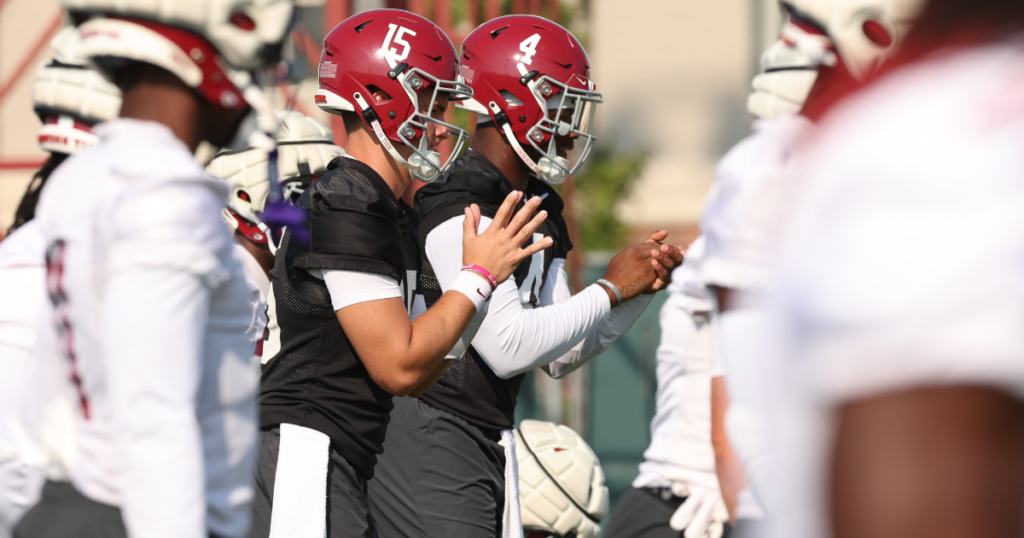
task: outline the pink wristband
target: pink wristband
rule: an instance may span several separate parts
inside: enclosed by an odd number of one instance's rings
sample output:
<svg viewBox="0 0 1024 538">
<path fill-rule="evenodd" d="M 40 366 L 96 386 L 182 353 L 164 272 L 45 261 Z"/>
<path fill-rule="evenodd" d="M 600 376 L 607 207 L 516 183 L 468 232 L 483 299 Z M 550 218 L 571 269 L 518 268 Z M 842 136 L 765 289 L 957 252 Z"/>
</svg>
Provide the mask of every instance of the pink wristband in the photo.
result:
<svg viewBox="0 0 1024 538">
<path fill-rule="evenodd" d="M 462 267 L 462 271 L 471 271 L 476 273 L 485 278 L 490 284 L 492 291 L 496 290 L 498 283 L 495 277 L 491 273 L 481 266 L 473 264 L 467 264 Z"/>
</svg>

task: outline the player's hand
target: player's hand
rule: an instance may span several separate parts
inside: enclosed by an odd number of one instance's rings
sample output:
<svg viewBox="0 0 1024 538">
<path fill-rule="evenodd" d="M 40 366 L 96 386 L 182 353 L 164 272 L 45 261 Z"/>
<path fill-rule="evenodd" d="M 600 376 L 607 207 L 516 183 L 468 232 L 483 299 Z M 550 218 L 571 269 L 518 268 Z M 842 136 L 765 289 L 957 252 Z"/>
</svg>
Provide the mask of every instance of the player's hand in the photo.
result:
<svg viewBox="0 0 1024 538">
<path fill-rule="evenodd" d="M 523 196 L 523 192 L 513 191 L 506 198 L 496 213 L 492 222 L 482 234 L 478 233 L 480 220 L 480 209 L 475 203 L 465 210 L 463 246 L 463 263 L 478 265 L 491 273 L 499 284 L 507 280 L 522 261 L 537 252 L 553 245 L 553 239 L 547 237 L 527 247 L 521 248 L 547 217 L 547 211 L 542 211 L 533 216 L 541 202 L 541 197 L 535 197 L 530 200 L 513 216 L 514 209 Z"/>
<path fill-rule="evenodd" d="M 661 243 L 669 236 L 666 231 L 660 230 L 655 232 L 644 242 L 652 248 L 652 265 L 656 273 L 657 277 L 652 284 L 644 293 L 650 294 L 667 288 L 672 281 L 671 276 L 673 270 L 683 262 L 685 248 Z"/>
<path fill-rule="evenodd" d="M 603 278 L 618 287 L 625 301 L 637 296 L 647 290 L 654 282 L 658 276 L 652 264 L 652 249 L 650 244 L 644 243 L 629 247 L 615 255 L 610 261 Z M 609 289 L 608 291 L 613 307 L 617 305 L 615 296 Z"/>
<path fill-rule="evenodd" d="M 729 521 L 729 515 L 720 492 L 716 490 L 694 485 L 688 485 L 688 493 L 686 499 L 673 515 L 669 523 L 671 528 L 677 531 L 685 530 L 684 538 L 720 538 L 723 533 L 725 523 Z"/>
</svg>

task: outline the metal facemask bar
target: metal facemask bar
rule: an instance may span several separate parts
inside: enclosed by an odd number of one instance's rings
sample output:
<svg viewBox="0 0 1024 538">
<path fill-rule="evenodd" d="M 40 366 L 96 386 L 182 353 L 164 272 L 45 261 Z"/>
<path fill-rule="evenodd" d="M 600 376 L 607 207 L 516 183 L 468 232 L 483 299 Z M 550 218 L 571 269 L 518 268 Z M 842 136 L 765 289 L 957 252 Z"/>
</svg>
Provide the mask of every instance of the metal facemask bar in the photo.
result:
<svg viewBox="0 0 1024 538">
<path fill-rule="evenodd" d="M 589 156 L 597 139 L 591 132 L 596 105 L 603 102 L 602 94 L 592 90 L 581 90 L 555 80 L 545 75 L 535 80 L 530 80 L 527 85 L 541 107 L 549 113 L 526 134 L 530 145 L 542 155 L 538 163 L 533 163 L 526 154 L 517 148 L 517 152 L 540 178 L 550 184 L 555 185 L 562 183 L 567 176 L 577 173 Z M 575 152 L 577 156 L 574 163 L 557 155 L 557 138 L 576 134 L 577 143 L 583 142 L 583 147 Z M 550 134 L 550 138 L 545 149 L 540 146 L 544 138 L 544 133 Z M 506 133 L 514 147 L 518 146 L 518 141 L 510 133 Z"/>
<path fill-rule="evenodd" d="M 411 68 L 405 63 L 399 63 L 387 75 L 399 83 L 414 106 L 414 113 L 398 127 L 398 136 L 401 142 L 414 152 L 407 161 L 399 154 L 380 126 L 379 119 L 361 94 L 355 92 L 353 96 L 364 118 L 371 126 L 384 147 L 396 161 L 410 169 L 412 178 L 425 182 L 430 182 L 438 178 L 460 153 L 469 136 L 467 131 L 447 122 L 433 117 L 429 114 L 441 93 L 448 94 L 450 103 L 467 99 L 472 96 L 472 88 L 460 82 L 439 79 L 417 68 Z M 440 163 L 440 153 L 429 148 L 428 129 L 433 128 L 432 123 L 448 128 L 455 138 L 453 150 L 444 164 Z M 426 112 L 420 110 L 418 96 L 415 90 L 433 84 L 432 95 Z M 416 129 L 420 130 L 421 134 L 417 146 L 410 140 L 416 136 Z"/>
</svg>

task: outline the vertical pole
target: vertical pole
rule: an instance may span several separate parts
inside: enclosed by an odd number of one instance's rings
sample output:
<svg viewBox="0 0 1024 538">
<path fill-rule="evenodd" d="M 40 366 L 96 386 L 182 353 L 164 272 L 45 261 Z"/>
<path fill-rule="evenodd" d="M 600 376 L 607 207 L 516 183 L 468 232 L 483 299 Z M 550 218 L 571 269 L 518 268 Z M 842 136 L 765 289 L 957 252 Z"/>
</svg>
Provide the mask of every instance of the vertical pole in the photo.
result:
<svg viewBox="0 0 1024 538">
<path fill-rule="evenodd" d="M 529 0 L 528 13 L 534 15 L 542 16 L 541 7 L 541 0 Z"/>
<path fill-rule="evenodd" d="M 501 16 L 501 0 L 484 0 L 486 3 L 485 20 L 491 20 L 500 16 Z"/>
<path fill-rule="evenodd" d="M 560 6 L 558 0 L 546 0 L 548 14 L 548 18 L 552 21 L 560 24 Z"/>
<path fill-rule="evenodd" d="M 324 35 L 328 35 L 332 29 L 349 16 L 350 8 L 350 0 L 326 0 L 323 7 Z M 332 114 L 330 117 L 330 127 L 334 136 L 334 143 L 344 148 L 347 142 L 347 137 L 342 117 Z"/>
<path fill-rule="evenodd" d="M 408 0 L 408 10 L 412 12 L 420 15 L 430 19 L 430 18 L 426 12 L 426 4 L 425 0 Z"/>
<path fill-rule="evenodd" d="M 526 0 L 513 0 L 512 7 L 512 12 L 516 14 L 521 14 L 526 13 Z"/>
<path fill-rule="evenodd" d="M 441 29 L 446 35 L 451 36 L 453 31 L 452 24 L 452 12 L 450 0 L 434 0 L 433 4 L 434 16 L 433 20 Z"/>
<path fill-rule="evenodd" d="M 468 5 L 467 16 L 467 27 L 474 30 L 480 23 L 479 17 L 480 11 L 479 0 L 467 0 Z"/>
</svg>

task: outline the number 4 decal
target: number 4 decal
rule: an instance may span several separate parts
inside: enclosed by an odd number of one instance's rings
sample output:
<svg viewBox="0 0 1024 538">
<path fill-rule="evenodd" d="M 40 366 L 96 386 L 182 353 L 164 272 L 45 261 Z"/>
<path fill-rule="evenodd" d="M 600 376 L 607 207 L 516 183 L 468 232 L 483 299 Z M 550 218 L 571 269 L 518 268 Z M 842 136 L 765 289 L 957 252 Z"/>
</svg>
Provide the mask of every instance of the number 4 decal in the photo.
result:
<svg viewBox="0 0 1024 538">
<path fill-rule="evenodd" d="M 520 49 L 524 54 L 521 59 L 521 62 L 528 65 L 532 64 L 532 59 L 536 52 L 536 48 L 541 38 L 540 34 L 533 34 L 525 40 L 521 42 Z"/>
</svg>

